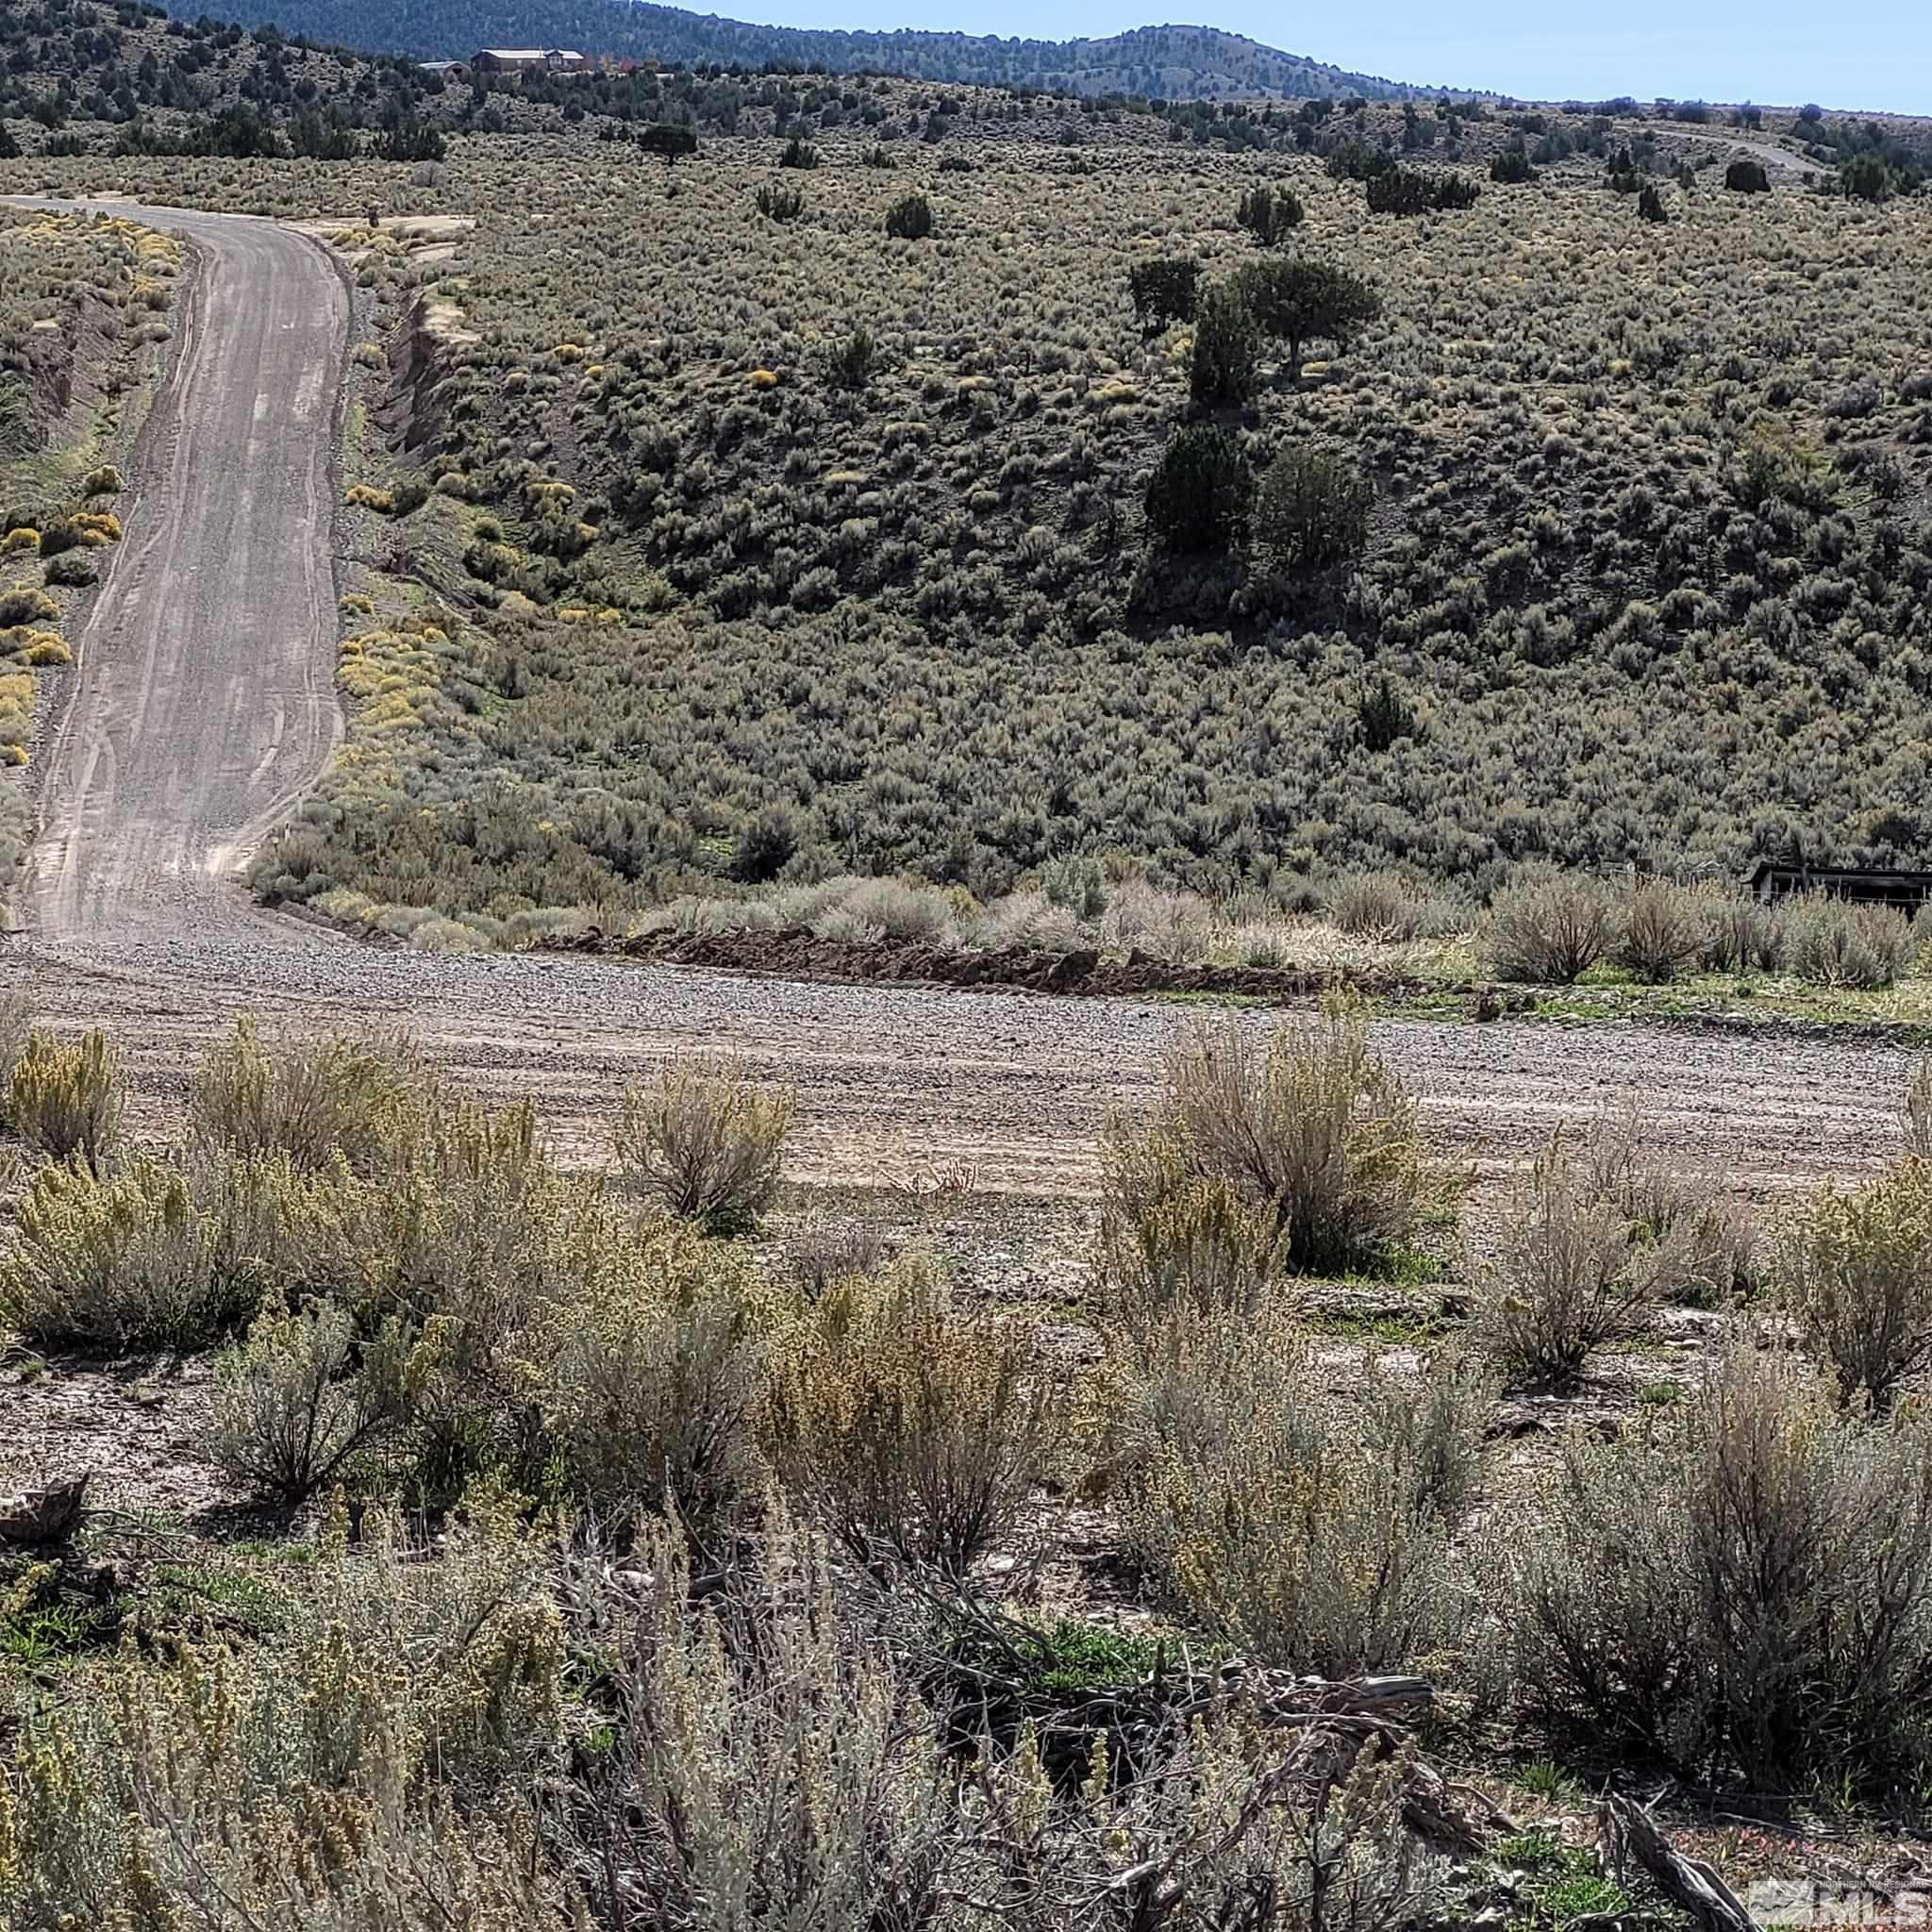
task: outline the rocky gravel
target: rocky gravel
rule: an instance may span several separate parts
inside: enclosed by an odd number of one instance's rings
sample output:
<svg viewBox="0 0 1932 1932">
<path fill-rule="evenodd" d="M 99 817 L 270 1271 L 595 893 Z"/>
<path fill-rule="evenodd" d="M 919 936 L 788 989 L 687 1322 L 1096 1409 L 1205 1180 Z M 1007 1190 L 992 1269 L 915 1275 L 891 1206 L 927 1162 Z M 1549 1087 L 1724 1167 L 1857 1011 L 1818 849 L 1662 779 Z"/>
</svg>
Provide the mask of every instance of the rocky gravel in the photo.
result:
<svg viewBox="0 0 1932 1932">
<path fill-rule="evenodd" d="M 800 1091 L 802 1125 L 792 1167 L 799 1179 L 892 1184 L 948 1168 L 986 1189 L 1044 1193 L 1085 1193 L 1094 1179 L 1094 1140 L 1110 1108 L 1147 1103 L 1165 1046 L 1199 1011 L 1168 1001 L 1094 1000 L 908 986 L 820 986 L 699 970 L 545 956 L 441 957 L 369 945 L 257 910 L 228 886 L 183 930 L 146 927 L 126 945 L 20 936 L 0 955 L 0 983 L 22 984 L 53 1024 L 107 1026 L 123 1045 L 138 1092 L 158 1104 L 179 1091 L 194 1056 L 244 1012 L 298 1033 L 402 1026 L 483 1094 L 536 1097 L 566 1154 L 593 1158 L 625 1081 L 674 1054 L 722 1049 Z M 1897 1108 L 1910 1060 L 1900 1049 L 1824 1039 L 1766 1041 L 1650 1026 L 1507 1020 L 1485 1024 L 1378 1022 L 1376 1040 L 1420 1090 L 1428 1124 L 1481 1176 L 1519 1166 L 1561 1122 L 1635 1108 L 1654 1145 L 1687 1162 L 1718 1163 L 1740 1184 L 1770 1188 L 1873 1168 L 1898 1151 Z M 1241 1024 L 1265 1028 L 1294 1015 L 1246 1013 Z"/>
</svg>

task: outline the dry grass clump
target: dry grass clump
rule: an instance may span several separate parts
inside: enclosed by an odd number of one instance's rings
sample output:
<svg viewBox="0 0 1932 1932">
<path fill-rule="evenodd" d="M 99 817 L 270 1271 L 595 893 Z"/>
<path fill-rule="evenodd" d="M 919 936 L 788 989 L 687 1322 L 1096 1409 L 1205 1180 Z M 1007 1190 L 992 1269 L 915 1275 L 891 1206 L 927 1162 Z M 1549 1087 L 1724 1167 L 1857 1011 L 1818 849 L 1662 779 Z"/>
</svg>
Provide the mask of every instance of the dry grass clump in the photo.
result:
<svg viewBox="0 0 1932 1932">
<path fill-rule="evenodd" d="M 571 1922 L 564 1885 L 536 1854 L 537 1831 L 517 1783 L 553 1774 L 562 1761 L 560 1622 L 544 1592 L 538 1550 L 501 1506 L 479 1494 L 466 1521 L 451 1524 L 434 1562 L 421 1561 L 393 1520 L 373 1511 L 353 1556 L 333 1534 L 299 1572 L 285 1565 L 245 1579 L 247 1603 L 266 1603 L 274 1631 L 238 1654 L 227 1640 L 185 1643 L 165 1670 L 130 1652 L 73 1676 L 64 1694 L 26 1711 L 0 1778 L 0 1912 L 10 1925 L 186 1924 L 242 1926 L 296 1922 L 327 1932 L 376 1925 L 418 1932 L 460 1922 L 560 1932 Z"/>
<path fill-rule="evenodd" d="M 914 1257 L 880 1274 L 848 1276 L 835 1283 L 778 1348 L 766 1396 L 762 1431 L 778 1478 L 797 1506 L 818 1517 L 843 1546 L 867 1564 L 886 1557 L 958 1578 L 1018 1530 L 1029 1497 L 1053 1461 L 1066 1414 L 1054 1373 L 1035 1359 L 1030 1328 L 1001 1312 L 958 1306 L 929 1262 Z"/>
<path fill-rule="evenodd" d="M 1096 1295 L 1108 1324 L 1138 1337 L 1151 1334 L 1174 1309 L 1241 1324 L 1282 1298 L 1286 1238 L 1268 1209 L 1256 1208 L 1232 1183 L 1219 1177 L 1192 1180 L 1170 1189 L 1149 1191 L 1133 1185 L 1110 1193 L 1103 1208 Z"/>
<path fill-rule="evenodd" d="M 480 1472 L 504 1469 L 533 1488 L 540 1482 L 545 1451 L 532 1405 L 532 1334 L 541 1332 L 544 1311 L 561 1303 L 593 1305 L 625 1259 L 625 1223 L 594 1181 L 558 1178 L 534 1137 L 532 1112 L 522 1105 L 494 1113 L 465 1107 L 442 1121 L 433 1138 L 369 1185 L 340 1164 L 315 1191 L 291 1286 L 349 1307 L 360 1337 L 379 1337 L 391 1323 L 409 1348 L 408 1487 L 422 1500 L 447 1504 Z"/>
<path fill-rule="evenodd" d="M 1352 937 L 1388 943 L 1453 937 L 1466 932 L 1475 924 L 1474 910 L 1446 889 L 1426 890 L 1407 879 L 1386 872 L 1357 871 L 1343 874 L 1324 890 L 1323 902 L 1328 916 L 1340 929 Z"/>
<path fill-rule="evenodd" d="M 1688 969 L 1704 962 L 1710 953 L 1717 907 L 1710 893 L 1669 880 L 1652 878 L 1635 882 L 1620 908 L 1609 957 L 1646 984 L 1667 984 Z"/>
<path fill-rule="evenodd" d="M 955 906 L 946 894 L 889 879 L 860 881 L 844 898 L 838 911 L 854 926 L 869 932 L 875 929 L 884 939 L 903 942 L 924 942 L 940 939 L 951 925 Z"/>
<path fill-rule="evenodd" d="M 1421 929 L 1421 911 L 1400 880 L 1385 874 L 1355 873 L 1337 880 L 1324 894 L 1325 908 L 1340 928 L 1354 936 L 1375 940 L 1390 940 L 1419 937 Z"/>
<path fill-rule="evenodd" d="M 1782 1232 L 1774 1277 L 1780 1301 L 1796 1322 L 1805 1345 L 1834 1372 L 1843 1400 L 1890 1409 L 1906 1384 L 1932 1362 L 1932 1162 L 1911 1158 L 1890 1173 L 1845 1193 L 1830 1188 L 1801 1208 Z"/>
<path fill-rule="evenodd" d="M 1803 894 L 1782 908 L 1787 929 L 1786 951 L 1791 970 L 1802 978 L 1825 987 L 1870 990 L 1890 986 L 1905 969 L 1912 952 L 1908 922 L 1890 908 L 1851 903 L 1824 894 Z"/>
<path fill-rule="evenodd" d="M 216 1357 L 213 1412 L 201 1446 L 208 1459 L 242 1489 L 293 1509 L 329 1485 L 398 1426 L 405 1403 L 406 1364 L 395 1329 L 387 1332 L 383 1346 L 358 1351 L 350 1312 L 336 1304 L 293 1311 L 271 1307 L 253 1323 L 244 1343 Z"/>
<path fill-rule="evenodd" d="M 139 1155 L 108 1179 L 55 1164 L 36 1172 L 16 1211 L 13 1238 L 0 1255 L 0 1315 L 37 1345 L 102 1349 L 204 1347 L 252 1317 L 267 1294 L 288 1280 L 308 1225 L 309 1201 L 285 1161 L 223 1160 L 186 1170 Z"/>
<path fill-rule="evenodd" d="M 1117 1119 L 1106 1132 L 1104 1150 L 1107 1192 L 1119 1210 L 1136 1222 L 1154 1212 L 1163 1199 L 1201 1181 L 1220 1182 L 1275 1223 L 1287 1266 L 1303 1271 L 1375 1267 L 1412 1239 L 1446 1198 L 1443 1184 L 1426 1171 L 1419 1108 L 1398 1074 L 1370 1045 L 1366 1022 L 1353 1008 L 1331 1003 L 1312 1024 L 1284 1024 L 1264 1043 L 1240 1022 L 1198 1023 L 1175 1041 L 1165 1061 L 1161 1097 L 1144 1125 Z"/>
<path fill-rule="evenodd" d="M 1470 1613 L 1466 1580 L 1456 1554 L 1457 1528 L 1472 1498 L 1489 1397 L 1479 1374 L 1440 1362 L 1417 1384 L 1367 1363 L 1344 1392 L 1332 1392 L 1293 1324 L 1279 1313 L 1240 1324 L 1177 1307 L 1120 1361 L 1112 1465 L 1125 1545 L 1164 1596 L 1241 1650 L 1273 1664 L 1345 1674 L 1411 1662 L 1452 1641 Z"/>
<path fill-rule="evenodd" d="M 70 1045 L 39 1031 L 30 1034 L 13 1065 L 7 1090 L 7 1118 L 29 1147 L 50 1160 L 75 1162 L 98 1178 L 106 1174 L 118 1150 L 124 1105 L 117 1053 L 97 1028 Z"/>
<path fill-rule="evenodd" d="M 612 1265 L 585 1281 L 559 1280 L 535 1337 L 506 1337 L 529 1363 L 523 1391 L 538 1404 L 554 1467 L 572 1491 L 614 1520 L 675 1509 L 694 1533 L 708 1536 L 724 1519 L 758 1504 L 768 1474 L 757 1440 L 759 1398 L 773 1344 L 792 1310 L 740 1257 L 721 1254 L 688 1228 L 662 1224 L 640 1230 L 612 1230 Z"/>
<path fill-rule="evenodd" d="M 1788 930 L 1780 907 L 1761 901 L 1747 891 L 1716 895 L 1707 963 L 1714 970 L 1744 974 L 1782 971 L 1786 963 Z"/>
<path fill-rule="evenodd" d="M 892 1243 L 885 1229 L 874 1221 L 818 1219 L 787 1239 L 785 1245 L 786 1273 L 807 1303 L 816 1303 L 832 1285 L 844 1279 L 879 1273 L 891 1258 Z"/>
<path fill-rule="evenodd" d="M 1669 1300 L 1704 1306 L 1731 1294 L 1747 1294 L 1760 1285 L 1764 1259 L 1757 1224 L 1726 1191 L 1719 1165 L 1691 1166 L 1655 1155 L 1644 1139 L 1641 1109 L 1634 1107 L 1625 1112 L 1597 1116 L 1578 1144 L 1580 1178 L 1590 1197 L 1610 1203 L 1626 1217 L 1635 1240 L 1674 1244 L 1678 1257 L 1662 1291 Z"/>
<path fill-rule="evenodd" d="M 33 1031 L 33 1006 L 24 994 L 12 993 L 0 1000 L 0 1091 L 9 1087 L 13 1073 L 25 1050 Z"/>
<path fill-rule="evenodd" d="M 284 1154 L 298 1171 L 315 1172 L 341 1158 L 358 1174 L 372 1175 L 391 1159 L 413 1118 L 446 1102 L 431 1072 L 403 1041 L 341 1037 L 311 1043 L 286 1045 L 271 1053 L 252 1022 L 242 1021 L 229 1042 L 204 1055 L 190 1091 L 187 1134 L 192 1144 L 244 1156 Z"/>
<path fill-rule="evenodd" d="M 1718 1207 L 1699 1203 L 1694 1209 L 1665 1193 L 1647 1221 L 1639 1210 L 1641 1178 L 1634 1173 L 1612 1130 L 1599 1127 L 1576 1158 L 1559 1130 L 1501 1216 L 1500 1238 L 1480 1271 L 1481 1297 L 1476 1322 L 1477 1345 L 1507 1376 L 1542 1383 L 1574 1375 L 1594 1350 L 1633 1339 L 1646 1330 L 1657 1303 L 1667 1299 L 1708 1299 L 1729 1285 L 1734 1254 Z"/>
<path fill-rule="evenodd" d="M 1655 1755 L 1694 1776 L 1731 1769 L 1761 1789 L 1822 1779 L 1879 1786 L 1924 1769 L 1928 1744 L 1918 1713 L 1932 1687 L 1932 1449 L 1924 1414 L 1907 1409 L 1876 1423 L 1842 1411 L 1830 1382 L 1789 1354 L 1744 1345 L 1724 1360 L 1704 1396 L 1607 1443 L 1574 1441 L 1536 1518 L 1510 1536 L 1504 1554 L 1513 1579 L 1508 1611 L 1524 1693 L 1551 1720 L 1586 1726 L 1595 1739 Z"/>
<path fill-rule="evenodd" d="M 789 1091 L 764 1090 L 750 1082 L 732 1060 L 713 1058 L 668 1067 L 654 1083 L 629 1088 L 612 1139 L 623 1179 L 637 1192 L 715 1235 L 730 1236 L 750 1230 L 772 1201 L 778 1187 L 783 1148 L 796 1108 Z"/>
<path fill-rule="evenodd" d="M 1614 929 L 1614 905 L 1607 887 L 1591 876 L 1544 873 L 1506 888 L 1491 903 L 1486 941 L 1491 969 L 1499 978 L 1533 984 L 1570 985 L 1605 957 Z"/>
<path fill-rule="evenodd" d="M 1932 1161 L 1932 1057 L 1921 1059 L 1908 1083 L 1899 1116 L 1907 1158 Z"/>
</svg>

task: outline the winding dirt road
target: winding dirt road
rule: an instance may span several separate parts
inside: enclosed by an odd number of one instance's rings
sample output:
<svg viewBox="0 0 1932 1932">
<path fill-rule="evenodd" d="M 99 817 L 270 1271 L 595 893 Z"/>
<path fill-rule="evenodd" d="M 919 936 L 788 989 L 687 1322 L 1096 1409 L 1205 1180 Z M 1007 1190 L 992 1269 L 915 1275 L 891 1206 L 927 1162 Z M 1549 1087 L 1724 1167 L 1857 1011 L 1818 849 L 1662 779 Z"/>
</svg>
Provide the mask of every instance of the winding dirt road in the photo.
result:
<svg viewBox="0 0 1932 1932">
<path fill-rule="evenodd" d="M 1725 159 L 1746 157 L 1761 160 L 1771 175 L 1799 179 L 1821 171 L 1818 164 L 1774 142 L 1728 132 L 1707 133 L 1673 125 L 1668 131 L 1673 138 L 1721 149 Z"/>
<path fill-rule="evenodd" d="M 44 821 L 21 901 L 23 931 L 0 951 L 0 976 L 25 986 L 52 1024 L 108 1026 L 129 1059 L 138 1095 L 156 1104 L 181 1091 L 195 1054 L 245 1011 L 298 1032 L 402 1025 L 484 1093 L 537 1096 L 566 1152 L 591 1156 L 625 1079 L 655 1059 L 697 1046 L 725 1047 L 801 1090 L 800 1177 L 859 1182 L 909 1177 L 925 1162 L 972 1167 L 986 1188 L 1078 1193 L 1091 1185 L 1093 1135 L 1110 1107 L 1145 1099 L 1164 1044 L 1184 1018 L 1174 1007 L 895 988 L 829 988 L 566 958 L 447 958 L 372 947 L 254 908 L 231 874 L 253 840 L 321 770 L 337 738 L 331 435 L 348 315 L 341 282 L 317 245 L 263 221 L 126 208 L 138 219 L 188 235 L 201 262 L 171 377 L 142 433 L 122 513 L 128 533 L 79 641 L 74 703 L 42 752 Z M 1869 1166 L 1893 1151 L 1904 1055 L 1822 1041 L 1763 1043 L 1630 1026 L 1388 1024 L 1382 1042 L 1415 1079 L 1442 1135 L 1483 1165 L 1514 1165 L 1563 1118 L 1635 1103 L 1662 1145 L 1760 1186 Z"/>
</svg>

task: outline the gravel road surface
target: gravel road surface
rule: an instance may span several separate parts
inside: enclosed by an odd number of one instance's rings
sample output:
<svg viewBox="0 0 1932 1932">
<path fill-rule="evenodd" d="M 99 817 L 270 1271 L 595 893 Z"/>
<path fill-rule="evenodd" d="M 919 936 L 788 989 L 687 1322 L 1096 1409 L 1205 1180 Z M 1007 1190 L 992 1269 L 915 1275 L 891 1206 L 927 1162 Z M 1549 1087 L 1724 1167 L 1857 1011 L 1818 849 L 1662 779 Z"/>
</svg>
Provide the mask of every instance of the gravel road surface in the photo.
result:
<svg viewBox="0 0 1932 1932">
<path fill-rule="evenodd" d="M 317 244 L 266 222 L 128 208 L 192 239 L 202 268 L 182 312 L 175 373 L 144 428 L 122 512 L 128 532 L 80 640 L 74 703 L 43 751 L 44 822 L 21 902 L 21 932 L 0 948 L 0 978 L 25 987 L 53 1024 L 109 1027 L 128 1058 L 139 1103 L 152 1115 L 183 1088 L 194 1055 L 243 1012 L 295 1032 L 402 1025 L 484 1093 L 536 1096 L 567 1154 L 592 1158 L 624 1080 L 666 1054 L 724 1046 L 800 1089 L 803 1129 L 792 1167 L 801 1178 L 909 1181 L 929 1164 L 974 1169 L 986 1188 L 1078 1193 L 1091 1186 L 1093 1136 L 1110 1108 L 1145 1099 L 1164 1044 L 1188 1017 L 1174 1006 L 888 987 L 825 987 L 571 958 L 447 958 L 373 947 L 253 908 L 232 874 L 253 840 L 320 771 L 337 739 L 331 434 L 348 318 L 341 284 Z M 1761 1042 L 1675 1030 L 1505 1022 L 1464 1026 L 1389 1022 L 1381 1041 L 1416 1082 L 1442 1136 L 1483 1169 L 1520 1163 L 1560 1120 L 1635 1104 L 1662 1146 L 1764 1187 L 1870 1166 L 1894 1151 L 1903 1054 L 1824 1040 Z"/>
<path fill-rule="evenodd" d="M 42 827 L 20 895 L 23 922 L 45 938 L 121 948 L 138 928 L 192 929 L 230 900 L 236 859 L 318 772 L 341 733 L 334 689 L 335 591 L 328 536 L 333 509 L 331 452 L 349 309 L 344 289 L 320 249 L 265 221 L 126 209 L 188 236 L 201 260 L 176 312 L 173 374 L 140 433 L 125 541 L 115 549 L 75 648 L 78 673 L 71 702 L 42 752 Z"/>
<path fill-rule="evenodd" d="M 1754 139 L 1733 133 L 1708 133 L 1674 126 L 1668 130 L 1674 138 L 1718 147 L 1728 159 L 1742 155 L 1763 161 L 1770 175 L 1800 179 L 1806 175 L 1824 172 L 1817 163 L 1772 142 Z"/>
</svg>

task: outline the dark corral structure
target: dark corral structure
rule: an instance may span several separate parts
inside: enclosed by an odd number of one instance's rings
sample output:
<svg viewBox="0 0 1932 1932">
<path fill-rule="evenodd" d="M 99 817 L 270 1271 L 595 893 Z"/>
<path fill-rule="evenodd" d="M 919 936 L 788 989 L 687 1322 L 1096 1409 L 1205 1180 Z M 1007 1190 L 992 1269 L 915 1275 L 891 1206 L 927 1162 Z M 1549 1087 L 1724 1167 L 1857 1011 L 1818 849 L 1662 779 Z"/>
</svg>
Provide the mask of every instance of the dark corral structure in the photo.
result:
<svg viewBox="0 0 1932 1932">
<path fill-rule="evenodd" d="M 1813 866 L 1799 862 L 1761 861 L 1748 876 L 1747 886 L 1759 900 L 1774 900 L 1795 893 L 1814 891 L 1854 902 L 1891 906 L 1911 913 L 1932 899 L 1932 873 Z"/>
</svg>

